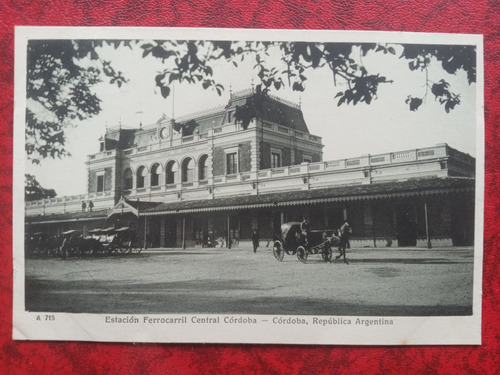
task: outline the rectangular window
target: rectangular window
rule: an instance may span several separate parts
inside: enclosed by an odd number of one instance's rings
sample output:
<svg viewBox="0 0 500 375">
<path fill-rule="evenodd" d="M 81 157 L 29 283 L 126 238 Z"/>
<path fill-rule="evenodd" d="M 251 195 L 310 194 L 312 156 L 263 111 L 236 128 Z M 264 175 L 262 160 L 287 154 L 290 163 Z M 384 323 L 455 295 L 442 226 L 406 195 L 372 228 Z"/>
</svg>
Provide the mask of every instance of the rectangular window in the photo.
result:
<svg viewBox="0 0 500 375">
<path fill-rule="evenodd" d="M 237 153 L 229 153 L 227 154 L 226 155 L 226 174 L 234 174 L 238 173 L 237 162 Z"/>
<path fill-rule="evenodd" d="M 97 192 L 104 192 L 104 175 L 98 175 L 97 178 Z"/>
<path fill-rule="evenodd" d="M 271 167 L 273 168 L 277 168 L 281 167 L 281 155 L 278 153 L 274 153 L 274 151 L 271 155 Z"/>
</svg>

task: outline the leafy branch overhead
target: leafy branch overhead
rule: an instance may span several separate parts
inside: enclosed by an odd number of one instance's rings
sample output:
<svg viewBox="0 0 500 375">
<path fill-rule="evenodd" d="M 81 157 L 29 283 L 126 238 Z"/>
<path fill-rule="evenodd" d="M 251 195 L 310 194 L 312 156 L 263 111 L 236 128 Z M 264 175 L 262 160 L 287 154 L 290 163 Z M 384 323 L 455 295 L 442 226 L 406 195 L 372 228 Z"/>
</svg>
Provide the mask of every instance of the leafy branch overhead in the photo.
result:
<svg viewBox="0 0 500 375">
<path fill-rule="evenodd" d="M 476 82 L 476 51 L 474 46 L 428 45 L 421 45 L 413 44 L 411 45 L 405 45 L 401 57 L 409 60 L 408 66 L 411 71 L 425 71 L 426 75 L 425 85 L 426 89 L 425 94 L 421 97 L 413 97 L 409 95 L 405 102 L 409 104 L 410 110 L 415 111 L 424 101 L 428 94 L 428 87 L 438 102 L 444 106 L 444 108 L 447 113 L 460 103 L 460 95 L 450 91 L 450 85 L 446 80 L 442 79 L 435 83 L 429 81 L 427 72 L 429 67 L 432 63 L 433 59 L 440 63 L 442 68 L 449 74 L 454 74 L 461 69 L 467 73 L 467 79 L 469 84 Z"/>
<path fill-rule="evenodd" d="M 288 86 L 297 91 L 305 91 L 307 76 L 310 71 L 322 68 L 330 69 L 334 83 L 341 83 L 348 88 L 336 94 L 337 105 L 365 103 L 369 104 L 377 97 L 379 84 L 394 82 L 376 72 L 368 72 L 361 61 L 370 52 L 396 56 L 407 61 L 410 71 L 425 71 L 426 75 L 424 85 L 426 89 L 422 97 L 412 97 L 410 94 L 406 100 L 410 110 L 415 111 L 423 103 L 428 92 L 427 87 L 431 87 L 431 91 L 447 113 L 460 103 L 460 96 L 451 91 L 448 83 L 443 79 L 436 83 L 429 82 L 427 71 L 432 64 L 440 64 L 443 70 L 450 74 L 454 74 L 459 70 L 465 70 L 469 84 L 476 81 L 476 55 L 474 46 L 438 46 L 406 44 L 394 46 L 370 43 L 318 43 L 296 42 L 256 42 L 157 41 L 141 45 L 144 57 L 150 55 L 161 60 L 167 67 L 156 76 L 156 84 L 164 98 L 169 96 L 173 82 L 200 83 L 204 89 L 213 88 L 221 95 L 224 88 L 214 79 L 211 64 L 222 59 L 236 66 L 246 58 L 253 61 L 256 74 L 260 81 L 256 88 L 263 93 Z M 278 55 L 281 60 L 269 59 L 270 55 Z"/>
<path fill-rule="evenodd" d="M 110 62 L 101 59 L 97 51 L 105 43 L 113 44 L 117 47 L 123 45 L 130 45 L 130 42 L 97 41 L 43 40 L 30 40 L 28 44 L 27 75 L 27 97 L 28 105 L 26 111 L 26 153 L 34 163 L 39 163 L 41 159 L 48 157 L 60 157 L 70 155 L 65 146 L 64 130 L 77 120 L 81 121 L 98 114 L 101 110 L 99 97 L 92 90 L 95 85 L 102 81 L 104 77 L 108 78 L 110 84 L 121 85 L 127 81 L 120 72 L 116 72 Z"/>
<path fill-rule="evenodd" d="M 54 189 L 47 189 L 43 188 L 33 175 L 25 174 L 25 201 L 31 201 L 43 199 L 48 198 L 53 198 L 57 195 Z"/>
<path fill-rule="evenodd" d="M 67 127 L 97 115 L 101 110 L 101 101 L 96 91 L 96 84 L 106 83 L 120 87 L 127 82 L 127 78 L 113 66 L 113 62 L 101 58 L 103 48 L 128 48 L 142 54 L 143 59 L 152 58 L 161 62 L 162 70 L 157 73 L 153 83 L 163 98 L 170 97 L 175 82 L 198 85 L 205 90 L 213 90 L 221 95 L 225 89 L 214 71 L 221 61 L 236 67 L 246 61 L 251 61 L 257 81 L 256 91 L 263 94 L 288 87 L 300 92 L 306 90 L 308 75 L 316 69 L 328 69 L 334 83 L 342 88 L 332 99 L 339 105 L 364 103 L 369 104 L 377 98 L 379 86 L 393 81 L 377 72 L 370 72 L 363 64 L 363 58 L 370 54 L 382 54 L 394 57 L 395 63 L 407 63 L 409 71 L 425 72 L 423 93 L 414 96 L 410 94 L 405 100 L 411 111 L 415 111 L 424 103 L 429 91 L 448 113 L 460 103 L 460 95 L 453 92 L 448 82 L 444 78 L 432 83 L 427 76 L 430 65 L 439 65 L 447 74 L 454 74 L 461 70 L 465 71 L 469 84 L 476 81 L 476 51 L 474 46 L 452 46 L 401 44 L 389 45 L 370 43 L 331 43 L 297 42 L 157 40 L 29 40 L 28 47 L 27 83 L 26 150 L 28 156 L 35 164 L 45 157 L 62 157 L 70 154 L 65 147 L 65 131 Z M 238 114 L 241 122 L 246 123 L 255 111 L 243 107 Z"/>
</svg>

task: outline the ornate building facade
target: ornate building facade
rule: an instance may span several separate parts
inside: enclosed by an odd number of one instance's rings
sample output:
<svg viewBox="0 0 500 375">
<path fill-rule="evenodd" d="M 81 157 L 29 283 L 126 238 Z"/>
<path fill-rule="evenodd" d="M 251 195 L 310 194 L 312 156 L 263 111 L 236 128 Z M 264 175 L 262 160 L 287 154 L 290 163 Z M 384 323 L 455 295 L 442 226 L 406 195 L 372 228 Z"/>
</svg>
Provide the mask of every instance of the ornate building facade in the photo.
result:
<svg viewBox="0 0 500 375">
<path fill-rule="evenodd" d="M 136 227 L 143 242 L 154 247 L 177 247 L 196 246 L 207 235 L 219 238 L 228 246 L 250 240 L 252 230 L 257 229 L 262 241 L 271 241 L 283 222 L 301 220 L 307 216 L 315 229 L 337 228 L 347 218 L 354 229 L 351 245 L 368 247 L 396 246 L 469 245 L 473 243 L 474 223 L 475 159 L 444 144 L 425 148 L 323 162 L 323 147 L 321 137 L 310 133 L 299 106 L 271 96 L 264 96 L 248 91 L 233 94 L 226 106 L 174 120 L 163 117 L 154 125 L 132 129 L 121 127 L 108 130 L 100 140 L 100 150 L 87 159 L 88 177 L 88 194 L 26 203 L 26 217 L 27 231 L 44 230 L 55 233 L 67 229 L 87 230 L 111 225 Z M 81 212 L 81 200 L 93 202 L 94 211 Z M 235 121 L 242 108 L 251 112 L 246 121 Z"/>
</svg>

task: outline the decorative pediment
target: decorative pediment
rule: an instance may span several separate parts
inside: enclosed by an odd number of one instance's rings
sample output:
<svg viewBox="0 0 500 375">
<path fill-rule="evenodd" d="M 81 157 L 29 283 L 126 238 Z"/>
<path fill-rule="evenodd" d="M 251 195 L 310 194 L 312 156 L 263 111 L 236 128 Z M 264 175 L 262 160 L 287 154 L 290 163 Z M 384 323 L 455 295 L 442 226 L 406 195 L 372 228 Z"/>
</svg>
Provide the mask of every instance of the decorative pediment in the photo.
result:
<svg viewBox="0 0 500 375">
<path fill-rule="evenodd" d="M 107 218 L 108 218 L 115 214 L 131 213 L 138 217 L 139 214 L 137 208 L 134 207 L 125 200 L 123 196 L 120 199 L 110 211 L 107 216 Z"/>
</svg>

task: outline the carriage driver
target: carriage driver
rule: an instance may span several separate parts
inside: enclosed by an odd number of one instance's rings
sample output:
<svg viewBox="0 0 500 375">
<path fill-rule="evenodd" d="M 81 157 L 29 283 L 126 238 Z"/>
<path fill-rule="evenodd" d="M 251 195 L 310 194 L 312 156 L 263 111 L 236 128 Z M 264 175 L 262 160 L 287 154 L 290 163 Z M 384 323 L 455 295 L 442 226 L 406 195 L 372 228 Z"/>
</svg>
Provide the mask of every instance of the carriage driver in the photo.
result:
<svg viewBox="0 0 500 375">
<path fill-rule="evenodd" d="M 302 236 L 304 240 L 305 244 L 309 243 L 308 242 L 308 237 L 310 230 L 310 225 L 308 217 L 305 217 L 300 226 Z"/>
</svg>

